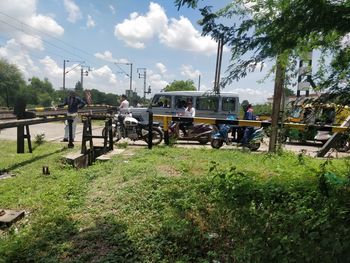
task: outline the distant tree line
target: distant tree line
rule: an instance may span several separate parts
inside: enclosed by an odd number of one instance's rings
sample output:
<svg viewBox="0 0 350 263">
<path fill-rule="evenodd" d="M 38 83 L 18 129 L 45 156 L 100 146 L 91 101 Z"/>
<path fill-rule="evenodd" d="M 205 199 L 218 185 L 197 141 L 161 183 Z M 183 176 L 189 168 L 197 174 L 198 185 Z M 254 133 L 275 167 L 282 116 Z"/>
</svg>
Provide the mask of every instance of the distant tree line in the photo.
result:
<svg viewBox="0 0 350 263">
<path fill-rule="evenodd" d="M 0 107 L 14 107 L 16 101 L 20 98 L 25 100 L 27 104 L 27 108 L 39 106 L 48 107 L 59 104 L 69 94 L 70 90 L 56 90 L 47 78 L 43 80 L 36 77 L 30 78 L 27 84 L 22 74 L 16 65 L 11 64 L 4 59 L 0 59 Z M 118 106 L 120 101 L 120 96 L 115 94 L 102 92 L 97 89 L 91 89 L 90 92 L 93 104 L 105 104 L 113 106 Z M 85 99 L 85 91 L 82 87 L 79 80 L 76 84 L 74 89 L 79 96 Z M 144 103 L 140 97 L 134 94 L 133 102 L 138 103 Z"/>
</svg>

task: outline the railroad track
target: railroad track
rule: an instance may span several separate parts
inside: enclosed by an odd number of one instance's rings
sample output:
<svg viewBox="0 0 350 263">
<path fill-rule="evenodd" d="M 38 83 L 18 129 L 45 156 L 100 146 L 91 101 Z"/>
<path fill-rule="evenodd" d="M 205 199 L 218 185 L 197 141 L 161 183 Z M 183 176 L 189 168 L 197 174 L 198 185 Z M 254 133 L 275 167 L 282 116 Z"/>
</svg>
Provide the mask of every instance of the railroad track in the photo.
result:
<svg viewBox="0 0 350 263">
<path fill-rule="evenodd" d="M 50 117 L 64 116 L 68 113 L 66 108 L 52 109 L 54 108 L 35 108 L 33 109 L 28 109 L 25 111 L 36 117 L 43 117 L 41 118 Z M 96 105 L 92 106 L 88 106 L 84 108 L 79 110 L 78 113 L 82 115 L 89 115 L 94 114 L 94 115 L 98 114 L 102 115 L 109 114 L 116 110 L 117 108 L 112 106 L 106 105 Z M 17 117 L 13 112 L 12 110 L 0 110 L 0 121 L 12 120 L 17 119 Z"/>
</svg>

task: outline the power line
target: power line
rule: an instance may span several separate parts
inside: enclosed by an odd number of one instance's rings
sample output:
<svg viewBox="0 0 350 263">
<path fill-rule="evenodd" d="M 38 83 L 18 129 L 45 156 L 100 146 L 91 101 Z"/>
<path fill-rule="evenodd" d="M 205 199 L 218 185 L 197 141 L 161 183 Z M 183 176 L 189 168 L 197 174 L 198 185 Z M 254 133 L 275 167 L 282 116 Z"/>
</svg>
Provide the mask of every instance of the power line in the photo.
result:
<svg viewBox="0 0 350 263">
<path fill-rule="evenodd" d="M 25 25 L 26 27 L 31 28 L 31 29 L 49 37 L 73 49 L 81 52 L 93 58 L 93 60 L 99 60 L 104 62 L 105 63 L 113 63 L 100 58 L 99 58 L 92 54 L 80 48 L 76 47 L 72 45 L 67 42 L 60 39 L 45 32 L 35 28 L 32 26 L 14 17 L 0 11 L 0 14 L 16 21 L 21 24 L 21 26 Z M 95 64 L 83 57 L 74 54 L 74 56 L 78 57 L 91 65 Z M 24 29 L 13 26 L 14 27 L 19 30 L 23 32 L 24 32 Z M 35 36 L 34 34 L 27 31 L 25 32 L 30 35 Z M 59 48 L 66 52 L 70 52 L 62 48 Z M 51 43 L 49 41 L 45 41 L 45 42 L 50 44 Z M 51 45 L 55 46 L 56 45 L 52 44 Z M 60 56 L 63 57 L 65 56 Z"/>
<path fill-rule="evenodd" d="M 66 54 L 70 54 L 73 58 L 77 58 L 80 60 L 85 61 L 89 64 L 92 65 L 96 64 L 96 60 L 102 61 L 106 64 L 112 64 L 117 65 L 120 70 L 127 76 L 131 78 L 128 73 L 115 63 L 107 61 L 94 55 L 89 53 L 82 49 L 76 47 L 58 38 L 40 30 L 35 28 L 32 26 L 14 17 L 0 11 L 0 15 L 2 15 L 13 20 L 15 22 L 19 24 L 18 26 L 14 24 L 0 19 L 0 23 L 6 24 L 6 25 L 19 31 L 29 35 L 43 42 L 45 47 L 45 53 L 51 54 L 56 57 L 63 59 L 67 59 L 67 55 L 55 53 L 50 50 L 50 47 L 64 52 Z M 75 53 L 52 42 L 44 39 L 43 36 L 46 36 L 68 47 L 92 57 L 95 63 L 92 63 L 84 57 L 80 56 Z M 32 56 L 38 58 L 38 56 L 34 55 L 34 50 L 28 50 L 27 48 L 27 52 Z M 35 52 L 39 55 L 39 50 Z M 74 60 L 72 59 L 68 56 L 69 60 Z M 128 64 L 127 62 L 122 64 Z M 24 47 L 21 45 L 22 49 Z M 11 37 L 9 33 L 9 37 Z"/>
<path fill-rule="evenodd" d="M 63 51 L 81 59 L 84 60 L 84 58 L 83 58 L 79 56 L 78 56 L 72 52 L 70 52 L 70 51 L 60 47 L 45 40 L 40 37 L 33 34 L 29 34 L 31 35 L 35 38 L 36 38 L 54 47 Z M 0 22 L 5 24 L 13 28 L 15 28 L 22 31 L 21 29 L 15 26 L 10 24 L 5 21 L 0 19 Z"/>
<path fill-rule="evenodd" d="M 14 17 L 4 13 L 0 11 L 0 15 L 1 14 L 16 21 L 22 25 L 24 25 L 40 33 L 50 37 L 66 45 L 67 46 L 79 51 L 86 54 L 87 55 L 95 57 L 93 55 L 85 51 L 70 44 L 60 39 L 45 32 L 37 29 L 22 21 Z"/>
</svg>

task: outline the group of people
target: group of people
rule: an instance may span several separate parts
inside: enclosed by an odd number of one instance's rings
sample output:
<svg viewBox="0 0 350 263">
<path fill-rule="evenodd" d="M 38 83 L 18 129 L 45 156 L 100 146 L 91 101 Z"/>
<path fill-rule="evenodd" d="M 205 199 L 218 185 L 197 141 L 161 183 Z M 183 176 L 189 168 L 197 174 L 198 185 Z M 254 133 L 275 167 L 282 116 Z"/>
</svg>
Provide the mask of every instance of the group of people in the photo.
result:
<svg viewBox="0 0 350 263">
<path fill-rule="evenodd" d="M 249 127 L 244 127 L 243 137 L 242 138 L 240 142 L 242 146 L 246 146 L 248 144 L 250 136 L 252 135 L 254 131 L 253 127 L 247 126 Z M 256 120 L 256 117 L 253 112 L 254 112 L 252 104 L 248 104 L 244 110 L 244 113 L 243 120 Z M 187 107 L 186 107 L 182 116 L 187 117 L 195 117 L 196 113 L 196 111 L 191 100 L 188 100 L 187 103 Z M 179 124 L 179 129 L 183 132 L 184 136 L 187 136 L 187 128 L 194 124 L 191 122 L 183 122 Z"/>
<path fill-rule="evenodd" d="M 58 107 L 61 107 L 68 106 L 67 113 L 67 120 L 65 121 L 64 136 L 63 140 L 61 141 L 68 142 L 69 140 L 69 122 L 68 120 L 72 121 L 72 141 L 74 141 L 76 130 L 76 125 L 78 121 L 78 110 L 83 108 L 86 104 L 86 102 L 78 96 L 77 95 L 75 91 L 71 91 L 68 97 L 65 98 L 64 102 L 58 105 Z M 129 103 L 127 99 L 127 96 L 123 94 L 121 97 L 121 101 L 120 104 L 119 109 L 128 108 L 129 108 Z"/>
<path fill-rule="evenodd" d="M 77 113 L 79 109 L 83 108 L 86 104 L 84 100 L 77 96 L 77 95 L 73 90 L 70 94 L 59 107 L 68 106 L 67 117 L 72 120 L 72 140 L 74 141 L 76 126 L 78 119 Z M 193 105 L 192 100 L 187 100 L 187 104 L 182 116 L 187 117 L 196 117 L 196 111 Z M 248 104 L 244 113 L 243 120 L 255 120 L 256 118 L 253 112 L 253 108 L 252 104 Z M 254 127 L 245 127 L 243 137 L 241 141 L 242 145 L 247 145 L 250 136 L 254 131 Z M 127 100 L 127 96 L 123 94 L 121 97 L 121 101 L 119 106 L 119 110 L 129 108 L 129 101 Z M 187 131 L 189 127 L 194 124 L 191 122 L 182 122 L 179 126 L 180 130 L 183 132 L 184 136 L 187 136 Z M 64 136 L 63 141 L 69 141 L 69 126 L 67 120 L 64 132 Z"/>
</svg>

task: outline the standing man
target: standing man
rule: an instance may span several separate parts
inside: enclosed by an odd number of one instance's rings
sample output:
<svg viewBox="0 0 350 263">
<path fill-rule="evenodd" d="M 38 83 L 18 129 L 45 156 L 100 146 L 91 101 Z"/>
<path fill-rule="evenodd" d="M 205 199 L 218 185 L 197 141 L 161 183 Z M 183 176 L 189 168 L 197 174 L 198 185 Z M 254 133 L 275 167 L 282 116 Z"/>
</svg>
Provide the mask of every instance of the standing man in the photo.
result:
<svg viewBox="0 0 350 263">
<path fill-rule="evenodd" d="M 119 110 L 124 109 L 130 108 L 129 107 L 129 103 L 127 99 L 127 97 L 124 93 L 121 97 L 121 102 L 119 108 Z"/>
<path fill-rule="evenodd" d="M 249 143 L 248 142 L 250 136 L 254 131 L 254 129 L 255 128 L 247 126 L 249 127 L 245 127 L 244 131 L 244 135 L 242 141 L 242 145 L 245 146 Z M 248 104 L 247 109 L 244 114 L 244 120 L 255 120 L 255 117 L 253 113 L 253 108 L 252 104 Z"/>
<path fill-rule="evenodd" d="M 74 91 L 71 91 L 69 96 L 67 97 L 63 103 L 58 106 L 60 107 L 64 107 L 62 106 L 68 105 L 67 119 L 65 122 L 64 138 L 63 141 L 65 142 L 69 141 L 70 138 L 69 133 L 69 122 L 72 122 L 72 128 L 71 141 L 73 142 L 75 137 L 76 127 L 76 126 L 78 119 L 78 109 L 84 108 L 83 107 L 87 104 L 79 97 L 78 97 Z"/>
</svg>

